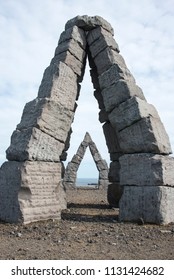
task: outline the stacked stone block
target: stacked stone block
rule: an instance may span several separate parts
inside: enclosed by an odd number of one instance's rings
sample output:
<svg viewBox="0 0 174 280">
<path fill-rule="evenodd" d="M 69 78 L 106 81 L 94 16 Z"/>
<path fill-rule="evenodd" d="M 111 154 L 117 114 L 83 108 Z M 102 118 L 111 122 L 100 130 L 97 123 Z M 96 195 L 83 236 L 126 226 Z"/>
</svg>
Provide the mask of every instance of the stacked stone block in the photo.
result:
<svg viewBox="0 0 174 280">
<path fill-rule="evenodd" d="M 44 73 L 37 97 L 32 101 L 26 104 L 20 123 L 12 134 L 10 146 L 7 150 L 7 157 L 9 161 L 3 164 L 0 170 L 0 219 L 7 221 L 19 221 L 28 222 L 52 217 L 60 218 L 60 211 L 66 204 L 61 180 L 74 184 L 78 167 L 88 146 L 98 167 L 100 184 L 105 184 L 107 171 L 106 165 L 103 160 L 101 165 L 96 147 L 91 141 L 88 134 L 69 165 L 63 177 L 64 166 L 62 161 L 66 159 L 66 155 L 70 144 L 71 126 L 77 106 L 76 101 L 79 97 L 80 85 L 83 79 L 87 56 L 89 61 L 91 78 L 94 89 L 94 97 L 98 100 L 99 110 L 99 120 L 103 125 L 103 130 L 111 161 L 108 176 L 110 183 L 108 187 L 108 200 L 111 205 L 120 207 L 120 220 L 129 221 L 144 220 L 145 222 L 164 223 L 174 222 L 174 208 L 172 202 L 174 195 L 174 190 L 172 172 L 174 165 L 173 159 L 169 156 L 172 152 L 168 136 L 155 108 L 147 102 L 141 89 L 137 86 L 134 78 L 127 67 L 117 44 L 114 39 L 114 31 L 110 24 L 99 16 L 90 17 L 85 15 L 76 17 L 68 21 L 65 26 L 65 30 L 61 35 L 53 58 Z M 45 178 L 45 171 L 48 167 L 48 174 Z M 57 170 L 55 177 L 52 170 Z M 50 198 L 43 201 L 43 196 Z M 51 207 L 57 203 L 59 207 Z M 71 183 L 70 177 L 74 179 Z"/>
<path fill-rule="evenodd" d="M 108 199 L 110 204 L 118 206 L 118 203 L 121 197 L 120 205 L 120 220 L 127 221 L 142 219 L 147 222 L 167 223 L 174 220 L 172 214 L 174 210 L 170 211 L 168 210 L 173 207 L 170 198 L 167 205 L 165 198 L 168 191 L 173 198 L 173 186 L 171 182 L 159 182 L 153 187 L 153 182 L 149 182 L 148 187 L 134 182 L 130 185 L 132 174 L 124 167 L 130 165 L 134 171 L 135 177 L 139 178 L 141 172 L 146 173 L 145 161 L 147 154 L 151 155 L 149 160 L 152 161 L 153 156 L 163 155 L 163 159 L 158 157 L 158 165 L 163 163 L 166 172 L 168 178 L 170 171 L 168 161 L 173 169 L 173 161 L 168 156 L 172 152 L 168 136 L 157 112 L 155 108 L 147 102 L 141 89 L 137 86 L 134 78 L 127 67 L 123 58 L 120 54 L 118 45 L 114 41 L 112 28 L 106 30 L 104 26 L 101 26 L 89 31 L 87 37 L 89 52 L 88 56 L 91 69 L 91 75 L 95 90 L 95 96 L 99 103 L 99 120 L 104 123 L 103 128 L 111 160 L 109 171 L 109 180 L 111 183 L 108 188 Z M 134 164 L 131 165 L 131 158 L 139 154 L 142 156 L 143 167 L 139 173 Z M 155 172 L 149 164 L 148 169 L 152 176 Z M 156 201 L 153 197 L 154 191 L 157 194 L 164 192 L 163 196 L 156 195 Z M 142 205 L 143 201 L 150 201 L 149 204 Z M 139 205 L 135 202 L 137 199 L 142 202 Z M 137 197 L 136 197 L 134 189 L 137 188 Z M 143 200 L 144 195 L 149 198 Z M 140 158 L 136 158 L 138 164 Z M 155 209 L 153 204 L 158 205 Z M 166 175 L 162 173 L 162 178 Z M 149 213 L 153 208 L 153 213 Z M 128 164 L 124 164 L 125 160 Z M 128 179 L 126 174 L 129 174 Z"/>
<path fill-rule="evenodd" d="M 62 184 L 62 180 L 64 173 L 64 166 L 62 160 L 66 160 L 66 152 L 69 147 L 70 135 L 72 131 L 71 126 L 74 118 L 74 114 L 77 106 L 76 101 L 79 95 L 80 87 L 79 81 L 82 81 L 85 67 L 86 53 L 86 35 L 84 31 L 75 26 L 62 33 L 53 58 L 50 64 L 45 71 L 39 88 L 38 95 L 34 100 L 26 104 L 22 115 L 21 122 L 17 125 L 16 129 L 12 134 L 10 147 L 6 151 L 8 161 L 3 164 L 0 171 L 0 219 L 9 222 L 21 222 L 28 223 L 34 221 L 52 218 L 56 219 L 60 219 L 61 210 L 66 207 L 66 200 L 64 188 Z"/>
<path fill-rule="evenodd" d="M 76 184 L 77 176 L 78 169 L 82 161 L 85 154 L 87 147 L 90 151 L 94 161 L 96 165 L 97 170 L 99 171 L 98 188 L 107 188 L 108 184 L 108 166 L 106 161 L 102 159 L 102 158 L 95 144 L 92 140 L 90 135 L 87 131 L 86 133 L 83 140 L 79 146 L 79 147 L 76 153 L 72 158 L 72 160 L 68 163 L 65 171 L 63 183 L 66 189 L 71 188 L 76 188 Z"/>
</svg>

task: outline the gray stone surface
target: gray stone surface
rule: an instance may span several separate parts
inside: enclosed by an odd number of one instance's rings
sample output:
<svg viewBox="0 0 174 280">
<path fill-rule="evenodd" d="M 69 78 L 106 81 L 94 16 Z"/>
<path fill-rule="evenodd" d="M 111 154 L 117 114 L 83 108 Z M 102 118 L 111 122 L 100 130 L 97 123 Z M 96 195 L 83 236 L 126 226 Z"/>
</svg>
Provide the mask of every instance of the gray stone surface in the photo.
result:
<svg viewBox="0 0 174 280">
<path fill-rule="evenodd" d="M 55 101 L 47 99 L 41 99 L 37 98 L 30 102 L 29 102 L 25 105 L 21 120 L 21 121 L 17 126 L 17 130 L 22 130 L 34 127 L 36 127 L 42 131 L 43 132 L 51 136 L 60 141 L 65 143 L 65 142 L 67 138 L 67 134 L 70 129 L 74 116 L 74 112 L 71 111 L 67 109 L 61 105 L 56 103 Z"/>
<path fill-rule="evenodd" d="M 112 111 L 108 116 L 109 119 L 113 127 L 119 131 L 125 128 L 130 126 L 134 123 L 138 121 L 143 118 L 152 116 L 154 118 L 158 118 L 159 120 L 159 116 L 154 106 L 141 99 L 137 97 L 133 97 L 122 103 L 117 107 L 114 109 Z"/>
<path fill-rule="evenodd" d="M 98 75 L 96 67 L 90 67 L 93 69 L 90 69 L 90 73 L 91 79 L 93 86 L 93 88 L 100 91 L 100 87 L 99 82 Z"/>
<path fill-rule="evenodd" d="M 120 165 L 119 161 L 114 161 L 110 163 L 108 178 L 109 178 L 109 182 L 120 182 Z"/>
<path fill-rule="evenodd" d="M 99 115 L 99 121 L 102 123 L 108 122 L 109 121 L 108 114 L 104 109 L 102 110 L 100 110 Z"/>
<path fill-rule="evenodd" d="M 112 126 L 111 126 L 110 122 L 106 122 L 103 126 L 103 130 L 105 137 L 106 142 L 108 150 L 110 154 L 113 153 L 122 153 L 122 151 L 120 147 L 118 137 L 116 132 Z"/>
<path fill-rule="evenodd" d="M 100 75 L 99 74 L 99 78 L 98 76 L 100 88 L 102 90 L 109 87 L 113 84 L 119 81 L 120 80 L 124 80 L 126 81 L 135 83 L 135 80 L 130 72 L 127 68 L 122 68 L 118 65 L 117 64 L 113 64 L 109 69 Z"/>
<path fill-rule="evenodd" d="M 119 203 L 119 221 L 136 222 L 142 220 L 146 223 L 166 224 L 174 222 L 174 202 L 173 204 L 174 198 L 174 188 L 163 186 L 125 186 L 124 191 Z"/>
<path fill-rule="evenodd" d="M 98 101 L 98 105 L 99 109 L 101 109 L 105 110 L 105 105 L 104 104 L 103 97 L 100 90 L 95 90 L 94 92 L 94 96 L 97 100 Z"/>
<path fill-rule="evenodd" d="M 130 102 L 127 100 L 135 96 L 145 101 L 145 98 L 142 91 L 134 82 L 130 81 L 118 80 L 118 81 L 109 87 L 106 88 L 102 90 L 101 95 L 102 93 L 103 101 L 105 106 L 105 110 L 108 112 L 112 111 L 115 107 L 121 106 L 121 102 L 122 103 L 126 101 Z"/>
<path fill-rule="evenodd" d="M 108 32 L 100 27 L 95 29 L 94 29 L 88 33 L 87 40 L 87 41 L 89 45 L 89 50 L 91 54 L 92 57 L 94 58 L 101 52 L 108 47 L 118 52 L 119 52 L 119 48 L 111 33 Z"/>
<path fill-rule="evenodd" d="M 66 208 L 65 192 L 61 184 L 61 170 L 62 166 L 61 163 L 35 162 L 18 162 L 12 161 L 10 162 L 5 162 L 0 169 L 0 194 L 1 199 L 0 208 L 0 220 L 8 222 L 21 222 L 26 223 L 48 219 L 60 219 L 61 210 Z"/>
<path fill-rule="evenodd" d="M 115 64 L 116 66 L 117 64 L 118 69 L 122 71 L 127 68 L 127 67 L 123 58 L 117 51 L 113 50 L 109 47 L 107 47 L 107 48 L 100 52 L 94 59 L 94 61 L 97 67 L 98 74 L 100 75 L 106 71 L 112 66 Z"/>
<path fill-rule="evenodd" d="M 158 119 L 151 117 L 146 117 L 148 118 L 144 118 L 130 126 L 119 132 L 118 133 L 118 137 L 121 149 L 123 153 L 136 153 L 140 152 L 145 153 L 170 154 L 172 152 L 171 150 L 171 146 L 169 140 L 169 138 L 160 119 Z"/>
<path fill-rule="evenodd" d="M 66 64 L 59 61 L 58 63 L 53 63 L 48 67 L 45 70 L 41 84 L 39 88 L 38 97 L 41 98 L 49 98 L 60 104 L 66 108 L 71 109 L 69 110 L 74 110 L 75 101 L 78 94 L 79 88 L 78 89 L 77 77 L 76 75 L 71 68 L 66 65 Z"/>
<path fill-rule="evenodd" d="M 119 208 L 119 202 L 123 192 L 123 188 L 121 187 L 119 183 L 113 183 L 108 185 L 107 194 L 107 198 L 110 205 L 111 206 L 115 208 Z"/>
<path fill-rule="evenodd" d="M 149 186 L 153 186 L 157 185 L 161 186 L 163 185 L 170 186 L 174 186 L 174 158 L 169 156 L 157 155 L 149 154 L 145 154 L 130 154 L 121 156 L 119 160 L 121 168 L 120 175 L 120 184 L 122 185 Z"/>
<path fill-rule="evenodd" d="M 80 16 L 79 15 L 71 19 L 67 22 L 65 26 L 65 30 L 75 25 L 81 28 L 86 31 L 88 31 L 93 29 L 99 26 L 101 26 L 105 29 L 112 33 L 112 35 L 114 35 L 114 31 L 112 27 L 109 22 L 108 22 L 104 19 L 102 17 L 95 15 L 97 16 L 91 16 L 91 17 L 86 15 Z"/>
<path fill-rule="evenodd" d="M 55 51 L 55 56 L 60 54 L 66 51 L 68 51 L 77 59 L 78 59 L 82 64 L 85 58 L 86 54 L 86 53 L 84 49 L 80 47 L 80 46 L 77 41 L 73 40 L 75 39 L 70 39 L 70 40 L 62 42 L 60 45 L 59 43 Z"/>
<path fill-rule="evenodd" d="M 86 34 L 84 30 L 80 28 L 79 28 L 75 25 L 71 27 L 62 32 L 60 36 L 58 44 L 60 44 L 65 41 L 72 39 L 74 39 L 85 51 L 86 47 Z"/>
<path fill-rule="evenodd" d="M 34 127 L 22 131 L 16 130 L 12 134 L 10 147 L 7 149 L 6 154 L 8 160 L 12 161 L 16 160 L 17 161 L 23 161 L 27 160 L 36 161 L 53 161 L 57 162 L 60 161 L 60 157 L 64 148 L 64 144 L 38 129 Z"/>
<path fill-rule="evenodd" d="M 74 73 L 78 76 L 78 80 L 79 82 L 82 81 L 84 73 L 84 63 L 83 63 L 79 60 L 73 55 L 71 54 L 69 50 L 68 50 L 56 55 L 55 55 L 51 62 L 51 64 L 56 64 L 60 62 L 60 61 L 64 63 L 73 70 Z"/>
</svg>

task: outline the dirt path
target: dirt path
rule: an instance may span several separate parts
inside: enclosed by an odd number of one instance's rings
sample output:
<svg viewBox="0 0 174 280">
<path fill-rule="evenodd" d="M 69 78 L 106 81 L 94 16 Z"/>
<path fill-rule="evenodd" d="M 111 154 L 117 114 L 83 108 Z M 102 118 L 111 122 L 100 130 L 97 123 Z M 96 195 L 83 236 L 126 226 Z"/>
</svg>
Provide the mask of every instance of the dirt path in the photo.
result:
<svg viewBox="0 0 174 280">
<path fill-rule="evenodd" d="M 62 212 L 62 221 L 48 221 L 33 223 L 28 225 L 0 224 L 0 259 L 170 259 L 174 260 L 174 225 L 163 226 L 151 225 L 141 225 L 130 223 L 118 223 L 118 209 L 111 209 L 107 203 L 105 191 L 93 191 L 89 190 L 83 191 L 70 191 L 67 193 L 68 197 L 68 208 Z"/>
</svg>

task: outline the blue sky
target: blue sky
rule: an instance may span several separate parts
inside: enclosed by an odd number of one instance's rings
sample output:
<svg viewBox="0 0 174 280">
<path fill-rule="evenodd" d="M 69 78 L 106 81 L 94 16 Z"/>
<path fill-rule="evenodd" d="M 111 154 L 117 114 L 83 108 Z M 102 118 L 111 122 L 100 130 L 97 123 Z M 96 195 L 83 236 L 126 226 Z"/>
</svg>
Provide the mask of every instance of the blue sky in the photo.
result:
<svg viewBox="0 0 174 280">
<path fill-rule="evenodd" d="M 65 23 L 71 18 L 77 15 L 100 15 L 110 22 L 114 29 L 115 33 L 114 37 L 118 44 L 128 67 L 134 76 L 138 85 L 142 88 L 148 102 L 153 104 L 158 111 L 162 121 L 169 135 L 173 150 L 174 150 L 174 132 L 173 128 L 174 116 L 174 92 L 173 88 L 174 70 L 174 0 L 122 0 L 99 0 L 70 0 L 0 0 L 0 36 L 1 40 L 0 49 L 0 166 L 5 160 L 5 151 L 9 145 L 11 135 L 16 126 L 20 121 L 23 108 L 25 103 L 35 98 L 37 94 L 44 70 L 49 64 L 53 56 L 60 34 L 64 29 Z M 93 95 L 93 91 L 88 71 L 87 68 L 83 84 L 73 127 L 73 132 L 68 157 L 68 161 L 76 151 L 83 138 L 86 131 L 88 131 L 95 142 L 102 156 L 109 162 L 109 158 L 106 147 L 101 125 L 98 120 L 98 108 L 97 103 Z M 84 168 L 81 166 L 78 177 L 93 177 L 97 176 L 97 171 L 94 167 L 90 153 L 86 154 Z"/>
</svg>

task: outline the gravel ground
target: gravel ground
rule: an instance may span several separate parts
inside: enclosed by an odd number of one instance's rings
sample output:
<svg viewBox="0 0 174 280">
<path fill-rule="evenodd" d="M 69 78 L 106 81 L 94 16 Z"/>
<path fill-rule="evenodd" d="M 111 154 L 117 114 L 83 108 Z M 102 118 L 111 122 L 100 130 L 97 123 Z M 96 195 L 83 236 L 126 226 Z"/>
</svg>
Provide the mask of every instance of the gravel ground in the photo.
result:
<svg viewBox="0 0 174 280">
<path fill-rule="evenodd" d="M 149 224 L 119 223 L 118 218 L 119 209 L 110 208 L 107 203 L 106 192 L 101 190 L 71 190 L 67 191 L 68 208 L 62 212 L 62 220 L 58 221 L 52 221 L 52 220 L 33 223 L 27 225 L 0 223 L 0 259 L 24 259 L 59 259 L 63 260 L 102 259 L 152 259 L 163 259 L 174 260 L 174 224 L 163 226 Z"/>
</svg>

